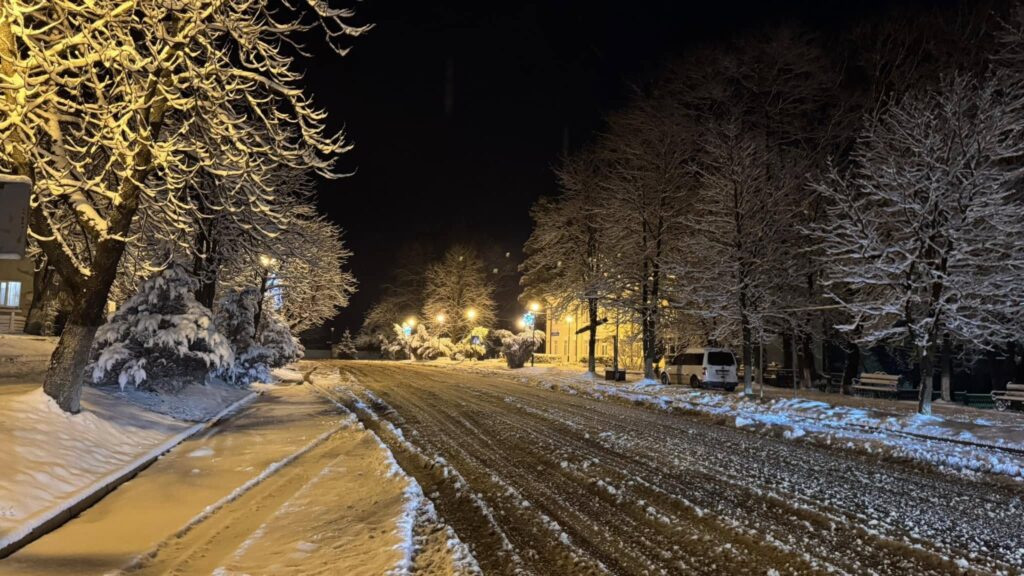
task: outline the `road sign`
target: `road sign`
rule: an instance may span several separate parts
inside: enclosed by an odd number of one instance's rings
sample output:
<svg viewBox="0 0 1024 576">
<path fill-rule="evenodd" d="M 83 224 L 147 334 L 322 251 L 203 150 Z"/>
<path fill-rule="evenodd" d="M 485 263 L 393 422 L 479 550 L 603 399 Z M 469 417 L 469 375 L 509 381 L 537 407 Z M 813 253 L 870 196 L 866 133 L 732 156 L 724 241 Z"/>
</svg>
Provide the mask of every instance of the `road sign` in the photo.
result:
<svg viewBox="0 0 1024 576">
<path fill-rule="evenodd" d="M 24 257 L 27 244 L 27 237 L 29 206 L 29 199 L 31 191 L 31 181 L 26 177 L 0 175 L 0 259 L 20 259 Z"/>
</svg>

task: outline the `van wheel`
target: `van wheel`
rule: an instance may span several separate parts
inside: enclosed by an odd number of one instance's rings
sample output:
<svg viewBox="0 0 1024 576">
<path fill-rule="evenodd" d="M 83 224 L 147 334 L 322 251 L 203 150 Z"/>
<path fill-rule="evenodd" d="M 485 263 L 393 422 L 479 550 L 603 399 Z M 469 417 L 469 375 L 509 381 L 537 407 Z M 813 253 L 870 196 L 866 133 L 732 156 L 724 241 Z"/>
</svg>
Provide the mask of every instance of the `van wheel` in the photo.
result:
<svg viewBox="0 0 1024 576">
<path fill-rule="evenodd" d="M 670 380 L 669 375 L 668 373 L 663 371 L 661 374 L 660 379 L 661 383 L 666 386 L 670 384 Z"/>
<path fill-rule="evenodd" d="M 690 383 L 691 387 L 694 388 L 701 388 L 701 384 L 699 380 L 696 376 L 691 376 Z"/>
</svg>

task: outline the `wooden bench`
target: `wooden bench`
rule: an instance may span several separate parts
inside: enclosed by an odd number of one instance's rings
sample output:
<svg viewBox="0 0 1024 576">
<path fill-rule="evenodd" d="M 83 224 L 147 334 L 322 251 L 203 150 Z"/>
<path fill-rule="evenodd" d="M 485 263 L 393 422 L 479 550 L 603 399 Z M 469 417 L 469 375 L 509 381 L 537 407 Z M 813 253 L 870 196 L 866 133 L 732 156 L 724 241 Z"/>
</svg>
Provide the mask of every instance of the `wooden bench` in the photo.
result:
<svg viewBox="0 0 1024 576">
<path fill-rule="evenodd" d="M 1024 384 L 1008 383 L 1006 390 L 995 390 L 990 393 L 997 410 L 1004 411 L 1011 407 L 1015 403 L 1024 403 Z"/>
<path fill-rule="evenodd" d="M 918 393 L 916 388 L 900 386 L 902 377 L 898 375 L 892 375 L 885 373 L 865 373 L 853 380 L 852 390 L 856 392 L 863 392 L 875 395 L 884 395 L 898 397 L 903 394 Z"/>
</svg>

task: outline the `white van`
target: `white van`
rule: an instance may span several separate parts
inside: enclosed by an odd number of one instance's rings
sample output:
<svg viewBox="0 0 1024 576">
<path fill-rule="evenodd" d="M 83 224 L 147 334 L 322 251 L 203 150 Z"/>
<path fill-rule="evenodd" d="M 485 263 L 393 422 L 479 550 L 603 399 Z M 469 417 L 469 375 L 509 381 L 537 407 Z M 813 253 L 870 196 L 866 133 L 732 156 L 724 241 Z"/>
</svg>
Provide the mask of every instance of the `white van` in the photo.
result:
<svg viewBox="0 0 1024 576">
<path fill-rule="evenodd" d="M 661 375 L 662 384 L 688 384 L 695 388 L 713 387 L 733 391 L 738 386 L 737 367 L 735 356 L 730 350 L 722 348 L 688 348 L 671 359 Z"/>
</svg>

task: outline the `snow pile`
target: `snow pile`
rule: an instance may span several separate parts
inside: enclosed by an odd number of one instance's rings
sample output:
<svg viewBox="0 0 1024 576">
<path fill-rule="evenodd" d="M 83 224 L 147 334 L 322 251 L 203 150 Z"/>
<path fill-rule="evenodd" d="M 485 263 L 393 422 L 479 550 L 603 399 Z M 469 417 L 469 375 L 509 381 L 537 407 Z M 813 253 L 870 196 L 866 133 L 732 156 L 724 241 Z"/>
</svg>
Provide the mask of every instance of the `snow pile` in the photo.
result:
<svg viewBox="0 0 1024 576">
<path fill-rule="evenodd" d="M 93 381 L 100 382 L 116 380 L 122 389 L 129 385 L 155 390 L 178 391 L 190 383 L 205 381 L 208 375 L 229 365 L 234 358 L 228 342 L 215 328 L 210 310 L 200 304 L 193 295 L 199 283 L 181 267 L 176 265 L 143 282 L 138 292 L 123 304 L 108 323 L 98 329 L 95 344 L 97 354 L 92 373 Z"/>
<path fill-rule="evenodd" d="M 0 455 L 0 549 L 87 494 L 111 480 L 140 460 L 163 451 L 169 442 L 190 428 L 187 424 L 118 401 L 93 389 L 83 390 L 83 412 L 73 416 L 66 414 L 40 388 L 23 394 L 6 396 L 0 402 L 0 441 L 3 445 Z"/>
</svg>

